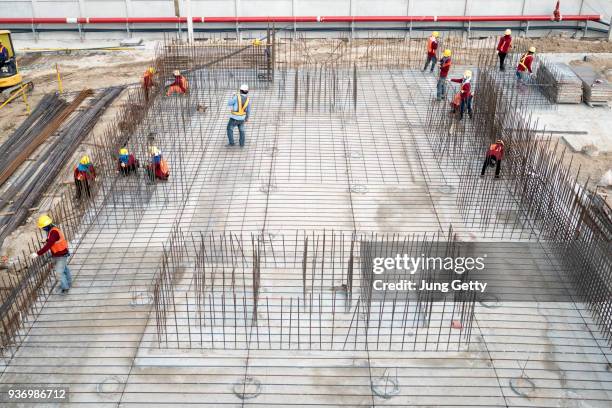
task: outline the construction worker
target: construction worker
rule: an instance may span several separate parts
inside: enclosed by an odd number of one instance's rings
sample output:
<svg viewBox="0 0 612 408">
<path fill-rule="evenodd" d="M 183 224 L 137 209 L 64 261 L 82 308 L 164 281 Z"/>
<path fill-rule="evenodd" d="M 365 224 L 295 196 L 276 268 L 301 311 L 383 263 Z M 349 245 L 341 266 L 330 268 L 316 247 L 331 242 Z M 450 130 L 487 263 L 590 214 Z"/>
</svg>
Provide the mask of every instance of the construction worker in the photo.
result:
<svg viewBox="0 0 612 408">
<path fill-rule="evenodd" d="M 535 52 L 536 52 L 536 48 L 532 46 L 526 53 L 522 55 L 519 61 L 516 72 L 516 77 L 519 82 L 527 82 L 528 78 L 533 74 L 532 67 L 533 60 Z"/>
<path fill-rule="evenodd" d="M 187 93 L 188 89 L 188 83 L 186 78 L 181 74 L 179 70 L 174 70 L 174 82 L 168 87 L 167 96 L 170 96 L 175 93 L 182 94 Z"/>
<path fill-rule="evenodd" d="M 127 148 L 124 147 L 119 150 L 118 165 L 118 170 L 122 175 L 126 176 L 133 172 L 136 172 L 139 165 L 138 161 L 133 154 L 129 152 Z"/>
<path fill-rule="evenodd" d="M 89 199 L 91 196 L 90 186 L 90 182 L 94 182 L 96 175 L 94 167 L 88 155 L 83 155 L 79 163 L 74 169 L 74 177 L 76 189 L 76 198 L 79 199 L 81 198 L 83 191 Z"/>
<path fill-rule="evenodd" d="M 151 180 L 157 179 L 162 180 L 168 180 L 169 176 L 169 167 L 165 159 L 163 159 L 162 153 L 160 149 L 155 146 L 151 146 L 149 152 L 150 150 L 150 160 L 149 164 L 147 168 L 147 172 Z"/>
<path fill-rule="evenodd" d="M 437 100 L 439 101 L 443 99 L 446 95 L 446 87 L 448 74 L 452 64 L 451 59 L 451 49 L 446 49 L 443 53 L 443 57 L 440 61 L 440 69 L 439 78 L 437 84 Z"/>
<path fill-rule="evenodd" d="M 8 50 L 0 41 L 0 69 L 8 62 L 9 58 L 9 55 Z"/>
<path fill-rule="evenodd" d="M 434 31 L 427 41 L 427 57 L 425 65 L 422 71 L 426 71 L 431 61 L 431 68 L 430 72 L 433 72 L 437 61 L 437 56 L 436 58 L 437 53 L 439 33 L 436 31 Z"/>
<path fill-rule="evenodd" d="M 504 35 L 505 36 L 500 37 L 497 47 L 497 52 L 499 60 L 500 67 L 500 71 L 505 71 L 505 64 L 504 66 L 505 59 L 512 46 L 512 38 L 510 29 L 506 29 Z"/>
<path fill-rule="evenodd" d="M 53 224 L 53 220 L 47 215 L 41 215 L 38 220 L 38 227 L 47 233 L 47 238 L 44 246 L 38 252 L 34 252 L 30 255 L 33 260 L 38 257 L 44 255 L 47 251 L 51 251 L 51 256 L 54 263 L 55 274 L 60 277 L 60 283 L 61 293 L 67 293 L 71 286 L 72 280 L 71 273 L 67 265 L 69 254 L 68 242 L 60 229 Z"/>
<path fill-rule="evenodd" d="M 228 102 L 228 106 L 231 107 L 231 112 L 227 127 L 228 146 L 234 146 L 233 127 L 238 126 L 240 136 L 239 141 L 240 148 L 245 146 L 245 123 L 248 122 L 250 114 L 250 97 L 248 96 L 249 88 L 247 84 L 242 84 L 240 87 L 239 94 L 234 93 L 230 98 Z"/>
<path fill-rule="evenodd" d="M 155 85 L 154 78 L 155 70 L 153 67 L 149 67 L 145 72 L 143 76 L 142 84 L 145 95 L 145 100 L 148 102 L 150 89 Z"/>
<path fill-rule="evenodd" d="M 499 178 L 501 169 L 501 162 L 504 156 L 505 146 L 503 140 L 499 139 L 494 143 L 490 145 L 486 155 L 484 163 L 481 172 L 481 176 L 482 178 L 485 174 L 487 167 L 496 167 L 495 174 L 495 178 Z"/>
<path fill-rule="evenodd" d="M 463 120 L 464 111 L 467 109 L 469 117 L 472 118 L 472 100 L 473 96 L 471 86 L 472 73 L 470 70 L 466 70 L 462 78 L 458 78 L 450 79 L 451 82 L 459 83 L 461 84 L 459 92 L 461 100 L 460 107 L 460 116 L 459 120 Z"/>
</svg>

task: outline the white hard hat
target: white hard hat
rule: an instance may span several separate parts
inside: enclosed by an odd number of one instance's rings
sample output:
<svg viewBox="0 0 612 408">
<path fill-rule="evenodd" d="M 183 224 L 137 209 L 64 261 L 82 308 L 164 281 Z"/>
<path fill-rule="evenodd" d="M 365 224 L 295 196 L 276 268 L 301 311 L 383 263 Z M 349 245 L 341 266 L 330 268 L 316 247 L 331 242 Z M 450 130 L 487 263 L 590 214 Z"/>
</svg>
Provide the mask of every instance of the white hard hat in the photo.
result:
<svg viewBox="0 0 612 408">
<path fill-rule="evenodd" d="M 249 90 L 248 84 L 245 83 L 240 86 L 240 91 L 248 92 Z"/>
<path fill-rule="evenodd" d="M 505 35 L 511 35 L 511 29 L 506 29 L 505 31 Z"/>
</svg>

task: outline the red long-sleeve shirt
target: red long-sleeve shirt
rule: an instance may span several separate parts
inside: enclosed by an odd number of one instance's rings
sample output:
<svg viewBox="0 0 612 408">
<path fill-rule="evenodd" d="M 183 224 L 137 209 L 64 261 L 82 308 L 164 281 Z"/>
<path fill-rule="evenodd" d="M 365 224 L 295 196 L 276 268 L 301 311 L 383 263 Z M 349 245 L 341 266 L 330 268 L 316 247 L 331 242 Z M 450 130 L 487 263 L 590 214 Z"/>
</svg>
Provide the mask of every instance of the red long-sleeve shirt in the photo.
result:
<svg viewBox="0 0 612 408">
<path fill-rule="evenodd" d="M 171 86 L 175 86 L 179 87 L 182 93 L 186 93 L 188 88 L 187 81 L 185 77 L 181 75 L 179 76 L 175 76 L 175 79 Z"/>
<path fill-rule="evenodd" d="M 504 53 L 508 53 L 511 47 L 512 39 L 513 38 L 509 35 L 505 35 L 501 37 L 500 38 L 500 39 L 497 46 L 497 51 Z"/>
<path fill-rule="evenodd" d="M 75 180 L 79 179 L 83 179 L 94 180 L 96 177 L 95 169 L 93 165 L 91 163 L 88 167 L 88 171 L 81 171 L 79 170 L 79 166 L 75 166 L 74 173 L 74 178 Z"/>
<path fill-rule="evenodd" d="M 440 78 L 445 78 L 447 77 L 450 70 L 452 64 L 451 59 L 450 57 L 443 57 L 441 61 L 440 62 Z"/>
<path fill-rule="evenodd" d="M 527 53 L 522 56 L 517 67 L 517 71 L 523 72 L 527 70 L 531 73 L 532 73 L 532 69 L 533 55 Z"/>
<path fill-rule="evenodd" d="M 55 230 L 51 230 L 48 235 L 47 240 L 45 244 L 37 253 L 40 257 L 41 256 L 51 249 L 51 248 L 56 242 L 60 240 L 60 234 Z M 51 255 L 55 257 L 59 257 L 67 255 L 69 251 L 66 249 Z"/>
<path fill-rule="evenodd" d="M 504 145 L 500 143 L 495 143 L 490 145 L 487 155 L 492 156 L 496 158 L 496 160 L 502 160 L 504 155 Z"/>
<path fill-rule="evenodd" d="M 451 81 L 456 83 L 460 83 L 461 85 L 460 91 L 461 99 L 466 99 L 471 96 L 471 85 L 470 81 L 466 81 L 465 82 L 463 78 L 456 78 L 452 79 L 451 80 Z"/>
</svg>

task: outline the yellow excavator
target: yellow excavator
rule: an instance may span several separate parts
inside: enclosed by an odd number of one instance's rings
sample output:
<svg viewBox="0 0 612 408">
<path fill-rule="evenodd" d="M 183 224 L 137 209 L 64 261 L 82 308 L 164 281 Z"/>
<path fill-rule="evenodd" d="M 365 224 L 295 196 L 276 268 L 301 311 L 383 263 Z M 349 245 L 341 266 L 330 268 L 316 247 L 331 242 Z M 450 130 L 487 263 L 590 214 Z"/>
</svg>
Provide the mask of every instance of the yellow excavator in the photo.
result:
<svg viewBox="0 0 612 408">
<path fill-rule="evenodd" d="M 0 108 L 22 94 L 29 92 L 33 89 L 33 82 L 29 81 L 24 82 L 23 78 L 19 71 L 14 48 L 11 36 L 11 32 L 6 30 L 0 30 Z"/>
</svg>

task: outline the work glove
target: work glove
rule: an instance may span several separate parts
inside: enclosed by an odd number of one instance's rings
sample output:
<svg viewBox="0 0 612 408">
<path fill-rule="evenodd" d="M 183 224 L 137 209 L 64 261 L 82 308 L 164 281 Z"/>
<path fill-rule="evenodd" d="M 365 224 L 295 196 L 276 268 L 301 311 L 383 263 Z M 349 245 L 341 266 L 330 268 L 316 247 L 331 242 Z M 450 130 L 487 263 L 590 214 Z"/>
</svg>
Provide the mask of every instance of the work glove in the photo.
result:
<svg viewBox="0 0 612 408">
<path fill-rule="evenodd" d="M 38 254 L 35 252 L 34 252 L 30 254 L 30 258 L 33 259 L 34 259 L 38 258 Z"/>
</svg>

